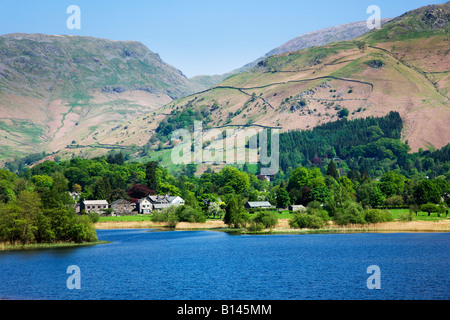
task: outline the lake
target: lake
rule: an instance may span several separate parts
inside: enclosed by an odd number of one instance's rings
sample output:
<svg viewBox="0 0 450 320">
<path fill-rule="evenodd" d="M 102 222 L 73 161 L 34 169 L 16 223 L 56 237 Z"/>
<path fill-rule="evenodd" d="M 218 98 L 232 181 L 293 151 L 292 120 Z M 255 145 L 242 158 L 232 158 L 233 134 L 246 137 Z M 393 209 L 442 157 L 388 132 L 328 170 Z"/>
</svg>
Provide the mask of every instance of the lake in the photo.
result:
<svg viewBox="0 0 450 320">
<path fill-rule="evenodd" d="M 234 235 L 217 231 L 162 231 L 138 229 L 98 230 L 98 238 L 112 243 L 86 247 L 0 252 L 0 299 L 95 300 L 255 300 L 383 300 L 450 299 L 450 233 L 380 233 L 330 234 Z M 73 273 L 67 273 L 68 266 L 77 266 L 79 271 L 77 280 L 81 289 L 68 289 L 67 280 Z M 367 283 L 372 274 L 367 271 L 369 266 L 378 266 L 378 283 L 381 289 L 369 289 Z"/>
</svg>

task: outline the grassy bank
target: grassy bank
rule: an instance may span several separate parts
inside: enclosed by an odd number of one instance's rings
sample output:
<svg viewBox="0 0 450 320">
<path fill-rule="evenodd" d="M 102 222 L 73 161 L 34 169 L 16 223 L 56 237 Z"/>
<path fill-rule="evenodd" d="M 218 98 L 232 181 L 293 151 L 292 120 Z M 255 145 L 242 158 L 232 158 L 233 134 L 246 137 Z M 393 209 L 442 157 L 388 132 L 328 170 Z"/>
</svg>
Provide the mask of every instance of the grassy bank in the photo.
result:
<svg viewBox="0 0 450 320">
<path fill-rule="evenodd" d="M 68 243 L 64 242 L 56 243 L 37 243 L 22 245 L 24 244 L 14 244 L 12 245 L 8 243 L 0 243 L 0 251 L 23 250 L 43 249 L 64 248 L 75 247 L 88 246 L 108 243 L 108 241 L 94 241 L 96 242 L 74 243 Z"/>
<path fill-rule="evenodd" d="M 363 232 L 450 232 L 450 219 L 443 219 L 432 221 L 419 220 L 406 222 L 396 221 L 383 223 L 369 224 L 351 224 L 344 226 L 340 226 L 333 224 L 331 220 L 329 225 L 319 230 L 307 229 L 294 229 L 289 226 L 289 218 L 279 218 L 277 226 L 271 229 L 267 229 L 257 232 L 251 232 L 247 229 L 237 229 L 228 227 L 222 220 L 209 220 L 204 223 L 195 223 L 181 222 L 177 223 L 175 230 L 218 230 L 232 233 L 249 234 L 264 234 L 287 233 L 340 233 Z M 168 229 L 168 223 L 147 221 L 104 221 L 95 224 L 97 229 L 142 228 Z"/>
</svg>

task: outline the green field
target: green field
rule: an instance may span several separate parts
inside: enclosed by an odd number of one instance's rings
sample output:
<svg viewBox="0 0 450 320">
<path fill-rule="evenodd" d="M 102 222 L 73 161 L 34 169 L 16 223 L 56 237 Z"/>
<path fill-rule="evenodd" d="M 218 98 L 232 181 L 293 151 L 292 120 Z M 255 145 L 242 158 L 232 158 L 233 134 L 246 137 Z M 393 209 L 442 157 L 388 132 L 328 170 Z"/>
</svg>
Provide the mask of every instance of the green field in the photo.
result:
<svg viewBox="0 0 450 320">
<path fill-rule="evenodd" d="M 436 213 L 432 213 L 429 217 L 427 212 L 418 212 L 418 215 L 414 217 L 414 220 L 423 221 L 436 221 L 446 219 L 450 219 L 450 214 L 447 218 L 445 214 L 443 214 L 440 218 Z M 389 209 L 389 211 L 393 214 L 394 218 L 394 219 L 398 219 L 400 213 L 408 213 L 410 209 Z"/>
<path fill-rule="evenodd" d="M 138 214 L 140 215 L 128 216 L 111 216 L 101 217 L 99 218 L 99 222 L 114 221 L 151 221 L 152 215 L 144 215 Z"/>
<path fill-rule="evenodd" d="M 100 217 L 99 222 L 113 221 L 151 221 L 153 215 L 136 215 L 132 216 L 114 216 Z M 444 213 L 441 217 L 438 217 L 436 213 L 432 213 L 429 217 L 426 212 L 418 212 L 418 216 L 415 216 L 414 220 L 423 221 L 436 221 L 446 219 L 450 219 L 450 216 L 446 217 Z M 293 217 L 293 213 L 288 210 L 284 210 L 278 211 L 274 210 L 270 210 L 270 212 L 278 213 L 277 214 L 278 219 L 289 219 Z M 410 209 L 391 209 L 389 210 L 393 215 L 394 219 L 398 219 L 400 213 L 408 213 Z M 251 216 L 254 214 L 250 214 Z"/>
</svg>

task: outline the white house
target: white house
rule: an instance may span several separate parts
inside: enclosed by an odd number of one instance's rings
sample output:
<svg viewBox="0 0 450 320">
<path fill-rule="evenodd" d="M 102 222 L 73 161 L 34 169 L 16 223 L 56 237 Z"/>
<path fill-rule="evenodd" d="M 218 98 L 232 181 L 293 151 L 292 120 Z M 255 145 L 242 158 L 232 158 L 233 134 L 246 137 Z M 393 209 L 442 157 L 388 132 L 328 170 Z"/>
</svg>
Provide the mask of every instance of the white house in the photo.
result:
<svg viewBox="0 0 450 320">
<path fill-rule="evenodd" d="M 173 205 L 184 205 L 185 203 L 184 199 L 180 198 L 182 197 L 176 196 L 169 196 L 168 198 L 168 202 Z"/>
<path fill-rule="evenodd" d="M 179 205 L 184 205 L 185 203 L 184 199 L 178 196 L 171 196 L 167 194 L 165 195 L 160 195 L 150 196 L 146 198 L 152 203 L 152 208 L 155 210 L 160 210 L 174 205 L 178 206 Z"/>
<path fill-rule="evenodd" d="M 153 206 L 152 202 L 151 202 L 146 198 L 142 198 L 137 201 L 136 206 L 138 213 L 143 214 L 149 214 L 152 212 Z"/>
</svg>

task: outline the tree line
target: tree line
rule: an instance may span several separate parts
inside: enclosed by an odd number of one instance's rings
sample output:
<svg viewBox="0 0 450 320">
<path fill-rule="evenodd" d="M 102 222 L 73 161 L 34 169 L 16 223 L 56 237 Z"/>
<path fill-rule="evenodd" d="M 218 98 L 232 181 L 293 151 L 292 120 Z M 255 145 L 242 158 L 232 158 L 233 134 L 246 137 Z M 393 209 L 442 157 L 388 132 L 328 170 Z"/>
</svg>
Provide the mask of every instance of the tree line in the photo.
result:
<svg viewBox="0 0 450 320">
<path fill-rule="evenodd" d="M 267 201 L 280 208 L 300 204 L 308 207 L 307 215 L 292 224 L 300 227 L 308 221 L 317 226 L 317 215 L 324 221 L 329 218 L 341 223 L 366 222 L 388 217 L 384 212 L 376 211 L 386 207 L 398 207 L 411 208 L 412 212 L 422 211 L 443 213 L 449 204 L 450 158 L 450 144 L 439 150 L 410 153 L 408 144 L 400 141 L 401 119 L 397 113 L 391 113 L 385 117 L 333 122 L 308 131 L 290 132 L 280 135 L 280 152 L 281 168 L 270 182 L 256 172 L 250 173 L 249 166 L 226 166 L 219 171 L 211 167 L 201 174 L 197 174 L 197 165 L 191 164 L 183 167 L 175 172 L 170 172 L 155 161 L 143 163 L 129 160 L 129 155 L 112 151 L 104 156 L 91 159 L 74 158 L 69 160 L 46 161 L 32 166 L 10 167 L 0 170 L 0 241 L 82 241 L 94 239 L 92 229 L 86 217 L 76 215 L 73 209 L 74 201 L 67 192 L 80 194 L 76 201 L 101 199 L 111 202 L 121 198 L 134 201 L 150 194 L 169 194 L 183 197 L 186 206 L 154 217 L 161 220 L 201 222 L 208 218 L 223 218 L 227 224 L 236 226 L 251 225 L 257 229 L 274 219 L 268 212 L 251 215 L 259 221 L 250 220 L 243 205 L 248 201 Z M 28 210 L 29 198 L 35 203 L 32 211 Z M 43 232 L 47 225 L 49 232 Z"/>
</svg>

